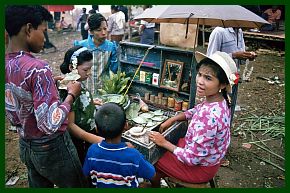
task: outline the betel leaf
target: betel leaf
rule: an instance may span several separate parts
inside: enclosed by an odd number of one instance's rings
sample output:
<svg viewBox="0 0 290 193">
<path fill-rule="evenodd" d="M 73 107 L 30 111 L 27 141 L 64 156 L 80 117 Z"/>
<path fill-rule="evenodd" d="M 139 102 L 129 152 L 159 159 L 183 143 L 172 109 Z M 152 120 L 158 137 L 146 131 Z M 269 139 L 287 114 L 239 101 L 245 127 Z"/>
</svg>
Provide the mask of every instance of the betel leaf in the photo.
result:
<svg viewBox="0 0 290 193">
<path fill-rule="evenodd" d="M 143 124 L 147 123 L 148 120 L 146 118 L 138 116 L 138 117 L 133 118 L 133 121 L 138 124 Z"/>
<path fill-rule="evenodd" d="M 153 113 L 155 116 L 159 116 L 163 115 L 164 112 L 163 111 L 159 109 L 159 110 L 154 111 Z"/>
<path fill-rule="evenodd" d="M 98 89 L 98 91 L 100 94 L 101 95 L 106 95 L 108 93 L 103 89 Z"/>
<path fill-rule="evenodd" d="M 137 117 L 138 117 L 138 113 L 140 109 L 140 107 L 139 103 L 131 103 L 126 111 L 126 117 L 128 120 L 132 120 Z"/>
<path fill-rule="evenodd" d="M 109 95 L 104 95 L 102 96 L 103 100 L 104 103 L 113 102 L 113 103 L 122 104 L 123 100 L 124 100 L 124 96 L 123 95 L 119 95 L 107 94 Z"/>
</svg>

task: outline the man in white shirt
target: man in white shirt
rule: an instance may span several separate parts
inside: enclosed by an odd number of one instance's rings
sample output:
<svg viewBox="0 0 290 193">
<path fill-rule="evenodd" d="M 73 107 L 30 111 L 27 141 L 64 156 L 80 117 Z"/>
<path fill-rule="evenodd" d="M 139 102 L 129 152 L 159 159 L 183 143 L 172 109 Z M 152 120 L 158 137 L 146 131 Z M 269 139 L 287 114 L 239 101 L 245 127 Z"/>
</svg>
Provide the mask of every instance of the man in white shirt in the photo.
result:
<svg viewBox="0 0 290 193">
<path fill-rule="evenodd" d="M 240 65 L 241 64 L 245 64 L 246 59 L 253 60 L 254 60 L 256 56 L 257 56 L 255 52 L 246 51 L 246 50 L 242 29 L 234 28 L 231 27 L 227 28 L 220 27 L 216 27 L 211 33 L 209 39 L 209 41 L 207 51 L 207 56 L 211 56 L 213 54 L 217 51 L 225 52 L 227 53 L 233 58 L 237 65 L 238 70 Z M 234 107 L 231 111 L 232 117 L 233 115 L 235 110 L 238 111 L 240 110 L 240 106 L 236 104 L 237 96 L 237 86 L 236 84 L 233 88 L 232 95 L 232 107 Z"/>
<path fill-rule="evenodd" d="M 112 15 L 109 16 L 108 21 L 108 30 L 109 40 L 114 41 L 117 43 L 121 42 L 123 37 L 124 36 L 126 23 L 125 19 L 125 15 L 121 10 L 120 12 L 118 6 L 112 5 L 111 7 L 111 11 Z"/>
</svg>

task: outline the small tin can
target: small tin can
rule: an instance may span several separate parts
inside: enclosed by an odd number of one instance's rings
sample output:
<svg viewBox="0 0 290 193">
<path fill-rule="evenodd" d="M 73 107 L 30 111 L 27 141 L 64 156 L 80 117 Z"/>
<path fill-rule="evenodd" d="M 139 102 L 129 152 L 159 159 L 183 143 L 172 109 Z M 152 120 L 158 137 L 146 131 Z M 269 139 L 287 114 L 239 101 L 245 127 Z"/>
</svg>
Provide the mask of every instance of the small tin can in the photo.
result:
<svg viewBox="0 0 290 193">
<path fill-rule="evenodd" d="M 155 102 L 155 95 L 150 95 L 150 102 L 153 103 Z"/>
<path fill-rule="evenodd" d="M 170 97 L 168 97 L 168 101 L 167 105 L 169 108 L 173 108 L 174 106 L 174 98 Z"/>
<path fill-rule="evenodd" d="M 183 101 L 182 104 L 182 111 L 184 111 L 188 110 L 188 105 L 189 105 L 188 101 Z"/>
<path fill-rule="evenodd" d="M 158 96 L 155 96 L 155 98 L 154 103 L 157 104 L 158 104 L 159 100 Z"/>
<path fill-rule="evenodd" d="M 179 111 L 182 110 L 182 100 L 175 100 L 174 109 L 175 111 Z"/>
<path fill-rule="evenodd" d="M 167 106 L 168 101 L 167 97 L 162 97 L 162 104 L 163 106 Z"/>
<path fill-rule="evenodd" d="M 145 93 L 144 98 L 145 100 L 149 101 L 150 99 L 150 93 Z"/>
</svg>

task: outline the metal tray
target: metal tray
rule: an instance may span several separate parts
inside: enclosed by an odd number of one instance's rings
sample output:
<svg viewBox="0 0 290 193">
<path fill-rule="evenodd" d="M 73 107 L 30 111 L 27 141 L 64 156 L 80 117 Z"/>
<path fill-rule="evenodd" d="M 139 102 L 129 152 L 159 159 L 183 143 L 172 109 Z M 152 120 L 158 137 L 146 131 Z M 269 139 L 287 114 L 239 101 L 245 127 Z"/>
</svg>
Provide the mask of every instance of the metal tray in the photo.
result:
<svg viewBox="0 0 290 193">
<path fill-rule="evenodd" d="M 131 143 L 132 143 L 139 152 L 141 152 L 150 163 L 155 164 L 158 160 L 166 151 L 165 149 L 158 146 L 154 143 L 152 141 L 148 141 L 148 139 L 146 135 L 138 136 L 131 136 L 129 132 L 127 131 L 122 134 L 122 139 Z M 176 145 L 179 139 L 179 138 L 184 137 L 186 133 L 188 124 L 186 120 L 182 122 L 177 122 L 165 131 L 163 134 L 167 140 Z M 160 125 L 155 126 L 157 127 L 151 128 L 152 131 L 158 131 Z"/>
</svg>

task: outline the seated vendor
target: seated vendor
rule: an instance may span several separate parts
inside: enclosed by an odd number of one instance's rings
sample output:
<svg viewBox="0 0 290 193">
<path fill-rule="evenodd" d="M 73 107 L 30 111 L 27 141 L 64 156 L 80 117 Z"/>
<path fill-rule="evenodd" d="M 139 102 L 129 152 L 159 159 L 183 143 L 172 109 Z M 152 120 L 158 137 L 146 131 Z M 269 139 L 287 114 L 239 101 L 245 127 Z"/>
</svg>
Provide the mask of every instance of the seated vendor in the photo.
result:
<svg viewBox="0 0 290 193">
<path fill-rule="evenodd" d="M 281 10 L 277 8 L 279 7 L 277 6 L 272 6 L 272 8 L 270 8 L 264 11 L 263 15 L 261 16 L 271 24 L 266 24 L 262 26 L 261 30 L 264 31 L 272 31 L 276 29 L 277 30 L 279 29 L 279 25 L 281 16 Z"/>
<path fill-rule="evenodd" d="M 196 95 L 206 98 L 204 102 L 196 105 L 195 107 L 170 118 L 160 125 L 160 132 L 152 132 L 148 137 L 159 146 L 168 150 L 158 161 L 155 165 L 156 171 L 156 175 L 151 182 L 153 187 L 160 187 L 160 179 L 167 176 L 189 183 L 204 183 L 210 181 L 215 175 L 220 167 L 220 163 L 227 151 L 230 141 L 231 104 L 228 95 L 231 91 L 232 85 L 237 84 L 238 80 L 236 75 L 237 71 L 235 63 L 227 53 L 217 51 L 209 57 L 197 51 L 195 57 L 198 63 L 197 67 L 196 86 Z M 178 144 L 175 145 L 166 140 L 161 133 L 166 129 L 170 127 L 177 121 L 184 121 L 190 120 L 186 134 L 184 138 L 179 139 Z"/>
<path fill-rule="evenodd" d="M 72 29 L 72 25 L 67 23 L 64 19 L 64 18 L 63 16 L 60 22 L 60 28 L 63 30 L 71 29 L 70 30 Z"/>
</svg>

